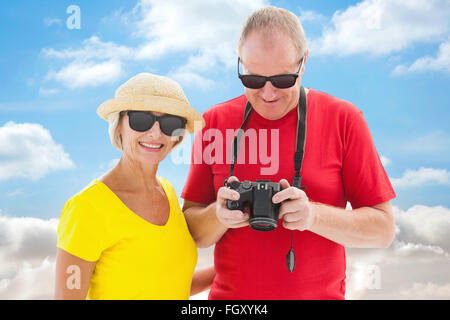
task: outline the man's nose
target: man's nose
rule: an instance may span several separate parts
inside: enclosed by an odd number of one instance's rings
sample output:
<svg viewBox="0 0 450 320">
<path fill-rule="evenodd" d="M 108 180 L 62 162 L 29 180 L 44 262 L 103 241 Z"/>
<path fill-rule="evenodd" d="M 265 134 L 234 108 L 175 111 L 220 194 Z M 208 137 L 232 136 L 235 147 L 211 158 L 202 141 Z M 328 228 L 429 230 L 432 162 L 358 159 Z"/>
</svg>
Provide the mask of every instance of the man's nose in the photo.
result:
<svg viewBox="0 0 450 320">
<path fill-rule="evenodd" d="M 273 86 L 271 82 L 270 81 L 266 81 L 265 86 L 260 89 L 262 98 L 267 101 L 270 101 L 276 96 L 277 88 Z"/>
</svg>

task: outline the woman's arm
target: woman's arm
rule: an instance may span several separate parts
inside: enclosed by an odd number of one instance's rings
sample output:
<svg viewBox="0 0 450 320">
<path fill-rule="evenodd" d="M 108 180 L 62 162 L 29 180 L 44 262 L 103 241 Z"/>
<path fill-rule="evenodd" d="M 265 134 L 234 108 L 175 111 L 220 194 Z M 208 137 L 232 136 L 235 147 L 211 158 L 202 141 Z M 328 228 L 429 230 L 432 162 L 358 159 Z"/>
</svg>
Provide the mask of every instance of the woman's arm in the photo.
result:
<svg viewBox="0 0 450 320">
<path fill-rule="evenodd" d="M 213 266 L 209 267 L 198 270 L 195 270 L 192 281 L 190 295 L 192 296 L 206 290 L 210 288 L 214 279 L 215 275 L 216 274 Z"/>
<path fill-rule="evenodd" d="M 91 277 L 96 264 L 96 262 L 87 261 L 77 257 L 59 248 L 58 247 L 56 262 L 55 294 L 54 298 L 60 300 L 64 299 L 71 300 L 81 300 L 85 299 L 88 291 Z"/>
</svg>

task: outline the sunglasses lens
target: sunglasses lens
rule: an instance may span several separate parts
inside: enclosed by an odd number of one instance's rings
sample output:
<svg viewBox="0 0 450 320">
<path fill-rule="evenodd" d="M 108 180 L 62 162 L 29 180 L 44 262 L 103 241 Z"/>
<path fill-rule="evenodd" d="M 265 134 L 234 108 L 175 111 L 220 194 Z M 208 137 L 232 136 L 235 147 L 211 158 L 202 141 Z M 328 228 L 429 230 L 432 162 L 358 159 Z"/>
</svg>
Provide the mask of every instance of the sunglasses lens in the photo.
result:
<svg viewBox="0 0 450 320">
<path fill-rule="evenodd" d="M 176 116 L 168 115 L 167 115 L 160 117 L 159 121 L 161 130 L 165 135 L 170 136 L 181 135 L 183 134 L 180 130 L 185 128 L 186 120 L 183 118 Z"/>
<path fill-rule="evenodd" d="M 252 75 L 242 75 L 241 78 L 241 80 L 244 86 L 251 89 L 258 89 L 264 87 L 266 80 L 264 77 Z"/>
<path fill-rule="evenodd" d="M 294 75 L 281 75 L 279 76 L 275 76 L 271 78 L 271 83 L 272 83 L 274 87 L 282 89 L 291 87 L 295 84 L 297 77 Z"/>
<path fill-rule="evenodd" d="M 283 89 L 291 87 L 295 84 L 297 78 L 296 75 L 282 75 L 278 76 L 274 76 L 269 78 L 273 86 L 277 88 Z M 251 89 L 258 89 L 263 88 L 266 82 L 266 78 L 261 76 L 249 75 L 242 75 L 241 80 L 244 86 Z"/>
<path fill-rule="evenodd" d="M 130 128 L 134 130 L 139 132 L 143 132 L 149 130 L 153 125 L 155 121 L 155 116 L 151 113 L 135 111 L 130 111 L 132 112 L 128 112 L 129 120 L 129 124 Z"/>
</svg>

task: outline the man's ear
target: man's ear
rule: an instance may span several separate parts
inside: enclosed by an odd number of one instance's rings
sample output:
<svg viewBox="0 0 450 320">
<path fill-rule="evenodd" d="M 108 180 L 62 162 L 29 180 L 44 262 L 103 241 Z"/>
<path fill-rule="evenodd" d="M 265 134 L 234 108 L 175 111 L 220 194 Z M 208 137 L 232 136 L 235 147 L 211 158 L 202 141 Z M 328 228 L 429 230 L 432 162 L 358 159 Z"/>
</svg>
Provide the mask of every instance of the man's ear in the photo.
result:
<svg viewBox="0 0 450 320">
<path fill-rule="evenodd" d="M 305 71 L 305 67 L 306 63 L 309 53 L 309 50 L 308 48 L 305 52 L 303 59 L 303 66 L 301 71 L 300 73 L 302 76 Z"/>
</svg>

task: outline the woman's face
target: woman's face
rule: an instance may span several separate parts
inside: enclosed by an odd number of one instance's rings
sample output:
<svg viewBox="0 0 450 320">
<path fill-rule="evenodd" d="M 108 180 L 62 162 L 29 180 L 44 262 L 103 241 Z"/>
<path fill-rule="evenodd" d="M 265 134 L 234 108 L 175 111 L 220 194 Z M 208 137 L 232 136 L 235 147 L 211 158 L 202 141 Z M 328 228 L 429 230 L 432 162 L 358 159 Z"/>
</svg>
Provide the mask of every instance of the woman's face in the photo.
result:
<svg viewBox="0 0 450 320">
<path fill-rule="evenodd" d="M 147 164 L 157 164 L 162 161 L 173 148 L 179 138 L 165 135 L 161 130 L 159 122 L 157 120 L 150 129 L 144 132 L 134 131 L 129 125 L 129 119 L 126 112 L 121 118 L 118 129 L 122 139 L 122 152 L 130 158 L 136 161 Z M 165 114 L 157 112 L 152 112 L 155 116 L 161 116 Z"/>
</svg>

